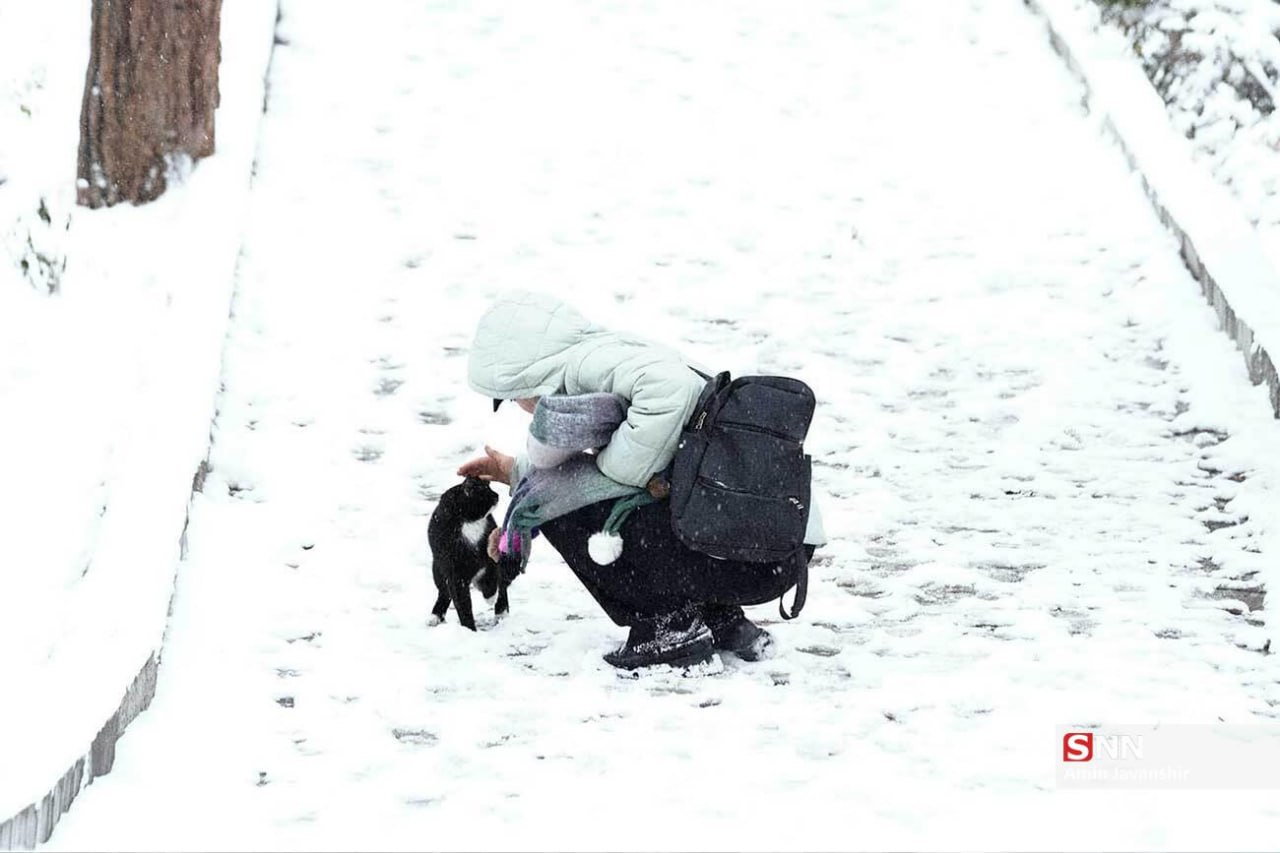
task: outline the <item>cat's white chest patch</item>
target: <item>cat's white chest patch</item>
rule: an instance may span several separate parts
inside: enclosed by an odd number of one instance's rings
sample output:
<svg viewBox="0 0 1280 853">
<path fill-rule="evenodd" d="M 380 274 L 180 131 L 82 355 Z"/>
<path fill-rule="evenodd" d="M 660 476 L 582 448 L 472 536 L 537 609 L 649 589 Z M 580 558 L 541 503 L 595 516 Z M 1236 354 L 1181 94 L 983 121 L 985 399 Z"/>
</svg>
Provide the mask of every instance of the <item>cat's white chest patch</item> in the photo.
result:
<svg viewBox="0 0 1280 853">
<path fill-rule="evenodd" d="M 473 545 L 478 545 L 484 537 L 487 526 L 487 518 L 482 518 L 477 520 L 466 522 L 461 526 L 461 534 L 465 541 Z"/>
</svg>

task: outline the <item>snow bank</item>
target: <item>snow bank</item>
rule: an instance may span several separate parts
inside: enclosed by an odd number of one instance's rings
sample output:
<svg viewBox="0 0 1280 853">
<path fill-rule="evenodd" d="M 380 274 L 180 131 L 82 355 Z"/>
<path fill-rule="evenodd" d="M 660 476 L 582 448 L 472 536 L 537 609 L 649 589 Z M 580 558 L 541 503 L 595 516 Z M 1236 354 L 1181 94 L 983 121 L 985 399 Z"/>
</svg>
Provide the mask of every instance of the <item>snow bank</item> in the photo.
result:
<svg viewBox="0 0 1280 853">
<path fill-rule="evenodd" d="M 1223 328 L 1241 348 L 1254 383 L 1268 383 L 1273 411 L 1280 417 L 1280 382 L 1271 353 L 1280 353 L 1280 275 L 1268 256 L 1260 238 L 1231 195 L 1193 162 L 1189 144 L 1170 127 L 1164 106 L 1138 64 L 1118 40 L 1102 39 L 1090 32 L 1087 18 L 1068 0 L 1026 0 L 1048 20 L 1054 45 L 1086 84 L 1092 108 L 1103 117 L 1142 179 L 1154 206 L 1181 241 L 1183 257 L 1218 314 Z"/>
<path fill-rule="evenodd" d="M 1280 138 L 1280 40 L 1280 6 L 1271 0 L 1155 0 L 1140 8 L 1107 8 L 1100 14 L 1093 1 L 1077 0 L 1077 7 L 1092 21 L 1097 19 L 1100 36 L 1123 42 L 1123 50 L 1140 59 L 1147 75 L 1163 99 L 1172 125 L 1188 140 L 1198 164 L 1229 189 L 1246 217 L 1256 227 L 1274 266 L 1280 267 Z"/>
<path fill-rule="evenodd" d="M 36 805 L 71 771 L 76 783 L 64 782 L 58 812 L 79 781 L 78 763 L 97 739 L 84 780 L 107 770 L 115 732 L 150 696 L 133 696 L 121 710 L 122 695 L 154 677 L 194 474 L 206 454 L 276 11 L 273 0 L 225 6 L 217 152 L 153 205 L 90 212 L 73 207 L 80 90 L 88 55 L 88 14 L 60 15 L 55 7 L 0 5 L 0 229 L 4 252 L 0 257 L 0 477 L 4 535 L 0 537 L 0 600 L 7 604 L 0 626 L 0 672 L 11 689 L 0 706 L 0 822 L 25 810 L 26 818 L 0 827 L 0 847 L 29 844 L 32 819 L 44 837 L 57 817 Z M 32 266 L 32 252 L 53 260 L 48 268 Z"/>
</svg>

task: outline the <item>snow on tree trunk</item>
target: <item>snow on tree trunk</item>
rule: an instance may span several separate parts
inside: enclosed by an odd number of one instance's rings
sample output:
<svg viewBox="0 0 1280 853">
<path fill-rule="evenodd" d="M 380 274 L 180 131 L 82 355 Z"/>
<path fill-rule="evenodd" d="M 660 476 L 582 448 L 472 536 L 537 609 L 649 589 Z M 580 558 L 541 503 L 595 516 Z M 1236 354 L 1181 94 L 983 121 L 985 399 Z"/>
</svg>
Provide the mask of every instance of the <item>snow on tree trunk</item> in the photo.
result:
<svg viewBox="0 0 1280 853">
<path fill-rule="evenodd" d="M 177 162 L 199 159 L 214 152 L 214 114 L 218 101 L 219 28 L 221 0 L 93 0 L 91 50 L 82 106 L 77 189 L 77 203 L 95 208 L 127 201 L 140 204 L 157 198 L 165 190 L 168 170 Z"/>
</svg>

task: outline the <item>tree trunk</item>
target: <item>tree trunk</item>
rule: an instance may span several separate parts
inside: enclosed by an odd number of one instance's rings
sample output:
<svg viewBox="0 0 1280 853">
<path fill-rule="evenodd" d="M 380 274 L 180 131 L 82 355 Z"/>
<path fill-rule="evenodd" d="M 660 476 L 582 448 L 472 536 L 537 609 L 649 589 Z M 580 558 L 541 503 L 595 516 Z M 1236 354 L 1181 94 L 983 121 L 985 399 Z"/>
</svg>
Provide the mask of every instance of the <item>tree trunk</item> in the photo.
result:
<svg viewBox="0 0 1280 853">
<path fill-rule="evenodd" d="M 221 0 L 93 0 L 92 43 L 82 108 L 78 165 L 77 202 L 95 208 L 127 201 L 137 204 L 152 200 L 164 192 L 168 170 L 178 160 L 202 158 L 214 152 L 214 113 L 218 103 L 219 28 Z"/>
</svg>

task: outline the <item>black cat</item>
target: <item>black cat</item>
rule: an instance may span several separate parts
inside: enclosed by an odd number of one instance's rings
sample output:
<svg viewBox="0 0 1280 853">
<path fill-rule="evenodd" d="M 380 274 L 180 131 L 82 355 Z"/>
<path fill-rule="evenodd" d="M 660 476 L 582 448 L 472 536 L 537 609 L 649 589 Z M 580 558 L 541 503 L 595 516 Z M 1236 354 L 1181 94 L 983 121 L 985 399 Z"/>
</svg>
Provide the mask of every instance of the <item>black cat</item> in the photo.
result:
<svg viewBox="0 0 1280 853">
<path fill-rule="evenodd" d="M 455 606 L 461 625 L 476 631 L 469 589 L 474 586 L 491 602 L 496 594 L 495 616 L 500 617 L 509 610 L 507 587 L 519 573 L 519 562 L 505 560 L 496 564 L 487 554 L 488 536 L 497 526 L 490 512 L 498 501 L 498 496 L 484 480 L 469 476 L 460 484 L 452 487 L 443 494 L 429 522 L 428 539 L 432 554 L 434 580 L 438 590 L 438 596 L 432 611 L 431 625 L 442 623 L 451 602 Z"/>
</svg>

